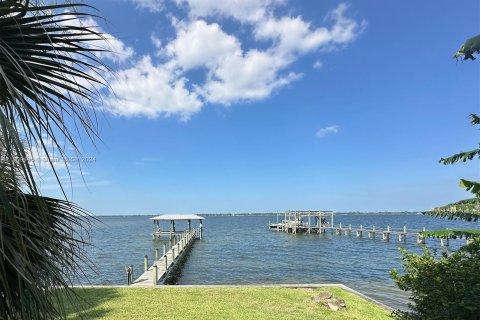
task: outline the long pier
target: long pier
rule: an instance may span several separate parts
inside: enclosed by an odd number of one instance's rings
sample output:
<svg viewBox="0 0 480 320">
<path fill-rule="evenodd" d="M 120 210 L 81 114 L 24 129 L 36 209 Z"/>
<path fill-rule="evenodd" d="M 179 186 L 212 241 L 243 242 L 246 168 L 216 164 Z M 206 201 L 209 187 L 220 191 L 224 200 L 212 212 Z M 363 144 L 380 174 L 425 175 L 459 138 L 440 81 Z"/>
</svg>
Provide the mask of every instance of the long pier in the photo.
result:
<svg viewBox="0 0 480 320">
<path fill-rule="evenodd" d="M 334 226 L 334 211 L 286 211 L 284 218 L 280 223 L 278 220 L 279 216 L 277 214 L 277 223 L 269 223 L 269 229 L 289 233 L 320 233 L 325 233 L 329 230 L 332 234 L 341 235 L 346 235 L 351 236 L 353 232 L 359 238 L 366 236 L 373 238 L 380 234 L 383 241 L 389 241 L 393 237 L 397 237 L 399 242 L 406 242 L 408 236 L 414 236 L 417 244 L 425 244 L 425 238 L 420 231 L 407 230 L 406 226 L 401 229 L 393 229 L 389 226 L 385 229 L 376 228 L 374 224 L 370 229 L 366 228 L 361 225 L 354 228 L 350 223 L 347 228 L 341 224 Z M 444 245 L 443 239 L 440 245 Z M 448 238 L 446 244 L 448 247 Z"/>
<path fill-rule="evenodd" d="M 374 225 L 369 228 L 364 228 L 362 225 L 355 227 L 351 225 L 344 226 L 340 223 L 339 225 L 315 225 L 304 223 L 300 220 L 291 221 L 287 220 L 280 223 L 269 224 L 269 229 L 277 231 L 291 233 L 305 233 L 309 234 L 314 233 L 325 233 L 329 231 L 333 234 L 350 236 L 353 234 L 360 238 L 366 236 L 369 238 L 376 238 L 377 236 L 381 236 L 382 240 L 387 241 L 394 237 L 398 239 L 399 242 L 406 242 L 408 236 L 412 236 L 416 238 L 417 244 L 425 244 L 425 237 L 421 235 L 421 231 L 417 231 L 407 230 L 406 226 L 401 229 L 394 229 L 389 226 L 385 229 L 376 228 Z M 426 231 L 424 227 L 422 231 Z"/>
<path fill-rule="evenodd" d="M 163 284 L 171 272 L 176 268 L 179 261 L 181 261 L 184 256 L 193 244 L 195 240 L 200 238 L 201 231 L 199 227 L 198 229 L 193 229 L 182 232 L 178 237 L 173 237 L 170 244 L 164 244 L 163 249 L 163 255 L 159 257 L 158 249 L 156 249 L 156 256 L 152 265 L 148 268 L 148 257 L 145 255 L 144 262 L 144 273 L 130 284 L 130 286 L 137 287 L 150 287 L 155 286 L 161 283 Z"/>
</svg>

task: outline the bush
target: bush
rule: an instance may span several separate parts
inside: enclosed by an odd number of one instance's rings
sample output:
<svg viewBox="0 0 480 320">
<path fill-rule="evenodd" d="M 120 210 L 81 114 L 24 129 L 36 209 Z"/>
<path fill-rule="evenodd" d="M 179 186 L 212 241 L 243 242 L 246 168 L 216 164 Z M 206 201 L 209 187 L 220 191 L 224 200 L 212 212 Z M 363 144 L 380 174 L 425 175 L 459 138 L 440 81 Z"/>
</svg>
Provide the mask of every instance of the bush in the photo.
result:
<svg viewBox="0 0 480 320">
<path fill-rule="evenodd" d="M 391 271 L 391 275 L 400 289 L 411 292 L 411 299 L 413 303 L 409 303 L 410 311 L 395 311 L 394 315 L 399 319 L 480 319 L 480 239 L 477 238 L 474 242 L 453 253 L 448 254 L 444 252 L 439 257 L 426 248 L 422 255 L 410 254 L 404 249 L 400 249 L 402 255 L 404 274 L 400 274 L 396 269 Z"/>
</svg>

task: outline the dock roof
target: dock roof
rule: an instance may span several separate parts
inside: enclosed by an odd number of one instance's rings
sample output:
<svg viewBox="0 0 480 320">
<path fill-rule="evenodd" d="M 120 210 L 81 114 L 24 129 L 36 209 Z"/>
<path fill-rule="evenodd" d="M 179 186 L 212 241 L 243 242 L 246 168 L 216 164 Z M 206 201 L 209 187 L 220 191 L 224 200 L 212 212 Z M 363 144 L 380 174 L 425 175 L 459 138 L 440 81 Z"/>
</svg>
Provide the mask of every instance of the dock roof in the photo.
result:
<svg viewBox="0 0 480 320">
<path fill-rule="evenodd" d="M 162 214 L 164 215 L 160 215 L 150 218 L 152 220 L 171 221 L 172 220 L 201 220 L 206 219 L 203 217 L 198 215 L 190 214 Z"/>
</svg>

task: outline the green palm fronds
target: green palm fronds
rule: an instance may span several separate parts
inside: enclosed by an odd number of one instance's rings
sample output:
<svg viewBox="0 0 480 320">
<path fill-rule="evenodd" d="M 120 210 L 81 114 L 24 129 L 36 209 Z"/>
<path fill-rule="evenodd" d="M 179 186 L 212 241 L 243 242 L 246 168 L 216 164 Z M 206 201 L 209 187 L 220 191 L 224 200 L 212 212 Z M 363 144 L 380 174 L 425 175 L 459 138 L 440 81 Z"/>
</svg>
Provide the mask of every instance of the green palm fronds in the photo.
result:
<svg viewBox="0 0 480 320">
<path fill-rule="evenodd" d="M 464 238 L 467 239 L 480 238 L 480 230 L 476 229 L 444 229 L 440 230 L 436 230 L 424 231 L 420 232 L 421 235 L 425 237 L 443 238 L 450 239 L 455 239 L 459 238 L 460 239 Z"/>
<path fill-rule="evenodd" d="M 106 68 L 94 54 L 101 50 L 92 44 L 104 40 L 102 34 L 78 22 L 80 18 L 91 17 L 89 13 L 81 13 L 80 9 L 90 10 L 88 6 L 80 4 L 43 4 L 39 1 L 17 0 L 0 0 L 0 319 L 48 319 L 64 316 L 62 305 L 63 298 L 73 292 L 67 288 L 83 273 L 79 266 L 85 259 L 83 248 L 88 238 L 88 213 L 70 201 L 41 197 L 34 175 L 36 163 L 27 157 L 32 150 L 39 150 L 46 155 L 59 184 L 60 182 L 49 154 L 49 146 L 59 150 L 61 158 L 65 156 L 66 148 L 71 148 L 79 155 L 78 140 L 83 133 L 93 141 L 97 138 L 95 107 L 99 91 L 104 84 L 102 74 Z"/>
<path fill-rule="evenodd" d="M 45 141 L 51 141 L 54 147 L 64 156 L 64 146 L 66 141 L 78 152 L 76 133 L 85 133 L 93 141 L 96 137 L 96 117 L 90 105 L 95 105 L 98 95 L 95 89 L 104 82 L 101 74 L 102 62 L 93 54 L 103 50 L 91 45 L 96 41 L 103 40 L 103 36 L 92 28 L 79 24 L 77 20 L 90 15 L 72 9 L 88 7 L 79 3 L 74 6 L 70 4 L 35 6 L 26 1 L 16 0 L 2 0 L 0 4 L 0 106 L 0 132 L 5 140 L 6 153 L 12 158 L 20 159 L 20 167 L 26 179 L 26 184 L 32 192 L 36 194 L 36 185 L 26 159 L 25 147 L 43 150 L 48 157 L 49 151 Z M 71 130 L 72 125 L 75 131 Z"/>
<path fill-rule="evenodd" d="M 480 35 L 478 35 L 471 38 L 467 39 L 457 52 L 455 53 L 454 58 L 457 59 L 461 58 L 460 59 L 466 60 L 470 59 L 473 60 L 477 59 L 473 56 L 476 53 L 480 53 Z"/>
<path fill-rule="evenodd" d="M 473 198 L 471 199 L 463 200 L 450 204 L 441 207 L 437 207 L 433 208 L 429 211 L 423 213 L 425 214 L 438 217 L 450 219 L 451 220 L 460 219 L 468 221 L 476 221 L 480 219 L 480 198 Z"/>
<path fill-rule="evenodd" d="M 79 262 L 89 262 L 84 253 L 84 247 L 88 242 L 89 228 L 87 212 L 74 204 L 67 201 L 24 194 L 20 192 L 0 190 L 0 198 L 3 200 L 0 205 L 2 225 L 1 230 L 2 244 L 0 248 L 0 253 L 3 259 L 0 265 L 0 291 L 2 295 L 0 306 L 0 319 L 49 319 L 62 316 L 62 297 L 71 294 L 68 288 L 82 274 L 78 267 Z M 8 198 L 8 202 L 3 201 Z"/>
</svg>

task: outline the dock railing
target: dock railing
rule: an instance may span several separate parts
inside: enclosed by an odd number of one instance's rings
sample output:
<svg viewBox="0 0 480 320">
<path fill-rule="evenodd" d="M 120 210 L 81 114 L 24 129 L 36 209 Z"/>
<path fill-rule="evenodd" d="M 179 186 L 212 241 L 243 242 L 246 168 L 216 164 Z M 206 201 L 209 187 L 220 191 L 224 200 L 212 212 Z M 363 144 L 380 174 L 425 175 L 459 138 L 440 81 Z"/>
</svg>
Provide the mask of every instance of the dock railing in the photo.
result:
<svg viewBox="0 0 480 320">
<path fill-rule="evenodd" d="M 422 229 L 416 228 L 408 228 L 404 226 L 401 228 L 393 228 L 389 225 L 379 227 L 375 225 L 367 226 L 362 224 L 359 226 L 352 226 L 350 223 L 347 227 L 340 223 L 337 225 L 330 224 L 314 225 L 296 220 L 282 220 L 282 223 L 277 223 L 269 224 L 269 228 L 276 231 L 290 233 L 315 233 L 322 234 L 330 230 L 331 234 L 340 235 L 352 236 L 352 232 L 357 238 L 367 237 L 373 239 L 381 235 L 381 239 L 384 241 L 390 241 L 392 237 L 397 238 L 399 242 L 407 242 L 407 237 L 415 239 L 416 243 L 424 245 L 426 242 L 426 237 L 421 233 L 427 230 L 424 226 Z M 444 239 L 440 238 L 440 246 L 445 247 L 449 246 L 449 238 Z M 466 239 L 467 243 L 470 239 Z"/>
<path fill-rule="evenodd" d="M 177 263 L 190 247 L 196 239 L 199 239 L 201 235 L 201 230 L 197 229 L 192 229 L 180 233 L 180 234 L 174 237 L 167 243 L 163 245 L 162 255 L 160 256 L 159 248 L 155 248 L 155 258 L 152 265 L 148 267 L 149 263 L 148 256 L 144 256 L 144 273 L 134 281 L 129 280 L 129 285 L 141 287 L 152 286 L 156 286 L 159 282 L 163 282 L 168 276 Z M 128 279 L 132 279 L 134 275 L 130 275 Z"/>
</svg>

